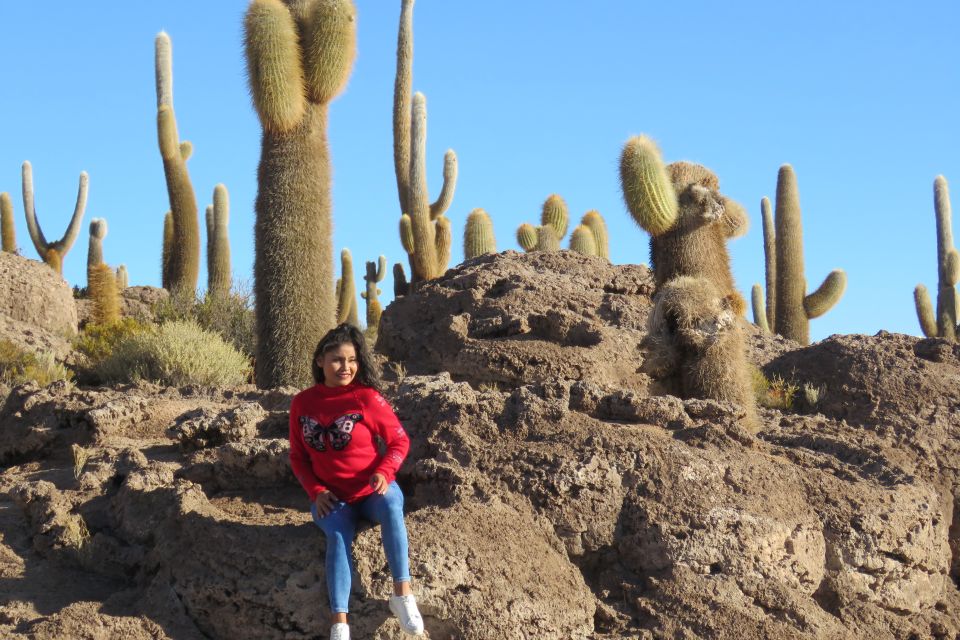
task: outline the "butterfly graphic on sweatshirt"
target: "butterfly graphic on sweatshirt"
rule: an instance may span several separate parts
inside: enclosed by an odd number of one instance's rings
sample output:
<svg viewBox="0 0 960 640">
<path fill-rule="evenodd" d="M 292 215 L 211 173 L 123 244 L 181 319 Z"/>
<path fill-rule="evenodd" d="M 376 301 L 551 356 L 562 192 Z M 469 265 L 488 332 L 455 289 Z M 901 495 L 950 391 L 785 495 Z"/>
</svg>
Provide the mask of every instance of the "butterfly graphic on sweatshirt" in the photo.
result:
<svg viewBox="0 0 960 640">
<path fill-rule="evenodd" d="M 358 413 L 348 413 L 338 417 L 330 426 L 325 426 L 309 416 L 304 415 L 299 417 L 301 427 L 304 440 L 309 446 L 319 451 L 326 451 L 326 436 L 329 436 L 330 445 L 333 450 L 339 451 L 345 448 L 352 438 L 351 434 L 356 423 L 362 420 L 362 415 Z"/>
</svg>

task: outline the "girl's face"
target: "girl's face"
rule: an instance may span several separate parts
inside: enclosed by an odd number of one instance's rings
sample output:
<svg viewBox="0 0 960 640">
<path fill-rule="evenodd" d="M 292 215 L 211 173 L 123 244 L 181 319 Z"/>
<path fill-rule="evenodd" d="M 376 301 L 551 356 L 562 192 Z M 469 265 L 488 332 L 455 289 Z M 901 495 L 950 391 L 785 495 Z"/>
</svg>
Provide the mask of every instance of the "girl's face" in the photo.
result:
<svg viewBox="0 0 960 640">
<path fill-rule="evenodd" d="M 353 381 L 358 371 L 359 366 L 355 346 L 351 343 L 345 343 L 325 352 L 318 358 L 317 363 L 322 369 L 324 377 L 324 384 L 329 387 L 346 386 Z"/>
</svg>

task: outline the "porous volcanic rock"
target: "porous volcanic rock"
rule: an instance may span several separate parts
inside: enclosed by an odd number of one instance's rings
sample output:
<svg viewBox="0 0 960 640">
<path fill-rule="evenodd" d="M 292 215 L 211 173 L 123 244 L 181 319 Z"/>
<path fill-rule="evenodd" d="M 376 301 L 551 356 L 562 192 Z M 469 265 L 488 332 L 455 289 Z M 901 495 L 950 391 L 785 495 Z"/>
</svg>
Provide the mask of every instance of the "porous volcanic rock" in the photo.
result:
<svg viewBox="0 0 960 640">
<path fill-rule="evenodd" d="M 78 327 L 78 314 L 72 291 L 68 284 L 46 264 L 6 252 L 0 252 L 0 314 L 39 329 L 67 337 L 76 334 Z"/>
</svg>

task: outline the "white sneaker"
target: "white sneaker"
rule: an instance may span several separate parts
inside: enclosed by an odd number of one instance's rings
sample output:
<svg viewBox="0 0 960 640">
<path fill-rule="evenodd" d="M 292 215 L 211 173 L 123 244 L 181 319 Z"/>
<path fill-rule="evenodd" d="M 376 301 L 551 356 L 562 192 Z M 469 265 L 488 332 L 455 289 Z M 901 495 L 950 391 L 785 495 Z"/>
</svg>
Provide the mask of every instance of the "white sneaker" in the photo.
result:
<svg viewBox="0 0 960 640">
<path fill-rule="evenodd" d="M 423 620 L 417 607 L 415 597 L 412 595 L 399 596 L 395 595 L 390 597 L 389 602 L 389 607 L 392 613 L 399 619 L 402 630 L 409 635 L 421 635 L 424 630 Z"/>
<path fill-rule="evenodd" d="M 350 633 L 348 623 L 336 623 L 331 626 L 329 640 L 350 640 Z"/>
</svg>

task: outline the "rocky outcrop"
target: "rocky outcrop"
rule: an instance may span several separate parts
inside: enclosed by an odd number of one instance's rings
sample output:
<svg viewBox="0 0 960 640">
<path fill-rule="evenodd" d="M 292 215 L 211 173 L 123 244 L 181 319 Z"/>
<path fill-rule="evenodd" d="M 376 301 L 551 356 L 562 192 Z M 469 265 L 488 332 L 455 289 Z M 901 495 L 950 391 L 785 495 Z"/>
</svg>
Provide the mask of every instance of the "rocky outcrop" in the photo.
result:
<svg viewBox="0 0 960 640">
<path fill-rule="evenodd" d="M 0 252 L 0 315 L 61 337 L 68 337 L 76 334 L 78 326 L 78 315 L 71 288 L 60 276 L 44 263 L 6 252 Z"/>
</svg>

